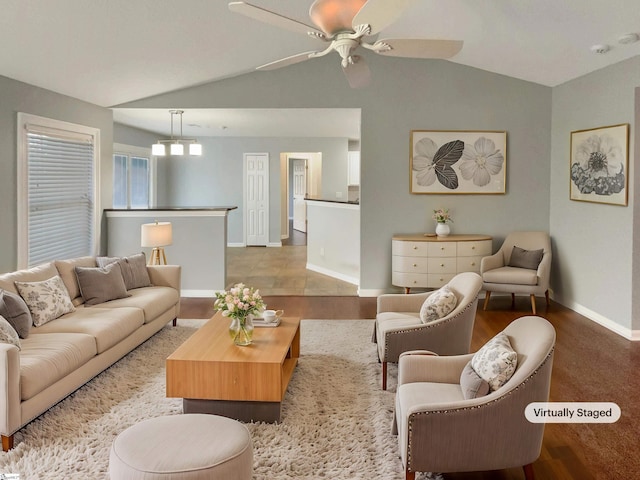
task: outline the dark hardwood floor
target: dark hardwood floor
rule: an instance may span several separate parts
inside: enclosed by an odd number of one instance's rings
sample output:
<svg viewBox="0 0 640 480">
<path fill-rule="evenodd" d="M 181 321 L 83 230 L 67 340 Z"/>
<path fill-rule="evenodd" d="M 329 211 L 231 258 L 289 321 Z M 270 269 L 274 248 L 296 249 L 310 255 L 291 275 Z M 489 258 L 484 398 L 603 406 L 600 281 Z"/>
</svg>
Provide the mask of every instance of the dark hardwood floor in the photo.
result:
<svg viewBox="0 0 640 480">
<path fill-rule="evenodd" d="M 557 336 L 550 397 L 550 401 L 576 402 L 581 401 L 616 402 L 623 412 L 620 420 L 614 424 L 547 424 L 545 434 L 541 455 L 534 465 L 536 480 L 569 480 L 616 479 L 623 480 L 640 478 L 640 459 L 638 452 L 640 437 L 640 343 L 629 341 L 555 302 L 547 308 L 543 299 L 538 299 L 537 307 L 539 315 L 549 320 L 556 327 Z M 275 296 L 264 298 L 271 308 L 285 309 L 286 314 L 308 319 L 344 319 L 375 318 L 376 298 L 342 297 L 302 297 Z M 488 312 L 482 311 L 482 300 L 479 304 L 471 350 L 476 350 L 516 318 L 531 314 L 528 297 L 517 297 L 515 309 L 511 309 L 511 299 L 507 297 L 492 297 Z M 446 474 L 446 480 L 520 480 L 525 478 L 521 468 L 499 471 Z M 213 301 L 209 299 L 182 299 L 181 318 L 208 318 L 213 315 Z M 496 424 L 496 435 L 501 430 Z"/>
</svg>

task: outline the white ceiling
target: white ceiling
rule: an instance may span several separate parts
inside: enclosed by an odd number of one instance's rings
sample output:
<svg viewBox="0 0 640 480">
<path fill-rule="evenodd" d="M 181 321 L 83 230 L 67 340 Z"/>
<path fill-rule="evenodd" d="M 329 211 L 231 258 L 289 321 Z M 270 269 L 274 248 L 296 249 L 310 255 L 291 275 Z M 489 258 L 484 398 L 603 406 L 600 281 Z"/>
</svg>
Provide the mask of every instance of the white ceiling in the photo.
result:
<svg viewBox="0 0 640 480">
<path fill-rule="evenodd" d="M 135 100 L 252 71 L 256 66 L 294 54 L 319 48 L 322 44 L 311 38 L 257 22 L 229 11 L 225 0 L 0 0 L 0 75 L 15 79 L 103 106 L 110 107 Z M 464 48 L 450 61 L 550 86 L 554 86 L 590 72 L 640 54 L 640 42 L 629 45 L 618 44 L 618 38 L 623 34 L 640 32 L 640 9 L 637 0 L 417 0 L 396 22 L 381 33 L 380 37 L 420 37 L 464 40 Z M 249 0 L 254 4 L 306 23 L 310 23 L 307 12 L 312 0 Z M 606 55 L 598 55 L 590 51 L 591 45 L 604 43 L 613 47 Z M 168 125 L 170 115 L 164 113 Z"/>
</svg>

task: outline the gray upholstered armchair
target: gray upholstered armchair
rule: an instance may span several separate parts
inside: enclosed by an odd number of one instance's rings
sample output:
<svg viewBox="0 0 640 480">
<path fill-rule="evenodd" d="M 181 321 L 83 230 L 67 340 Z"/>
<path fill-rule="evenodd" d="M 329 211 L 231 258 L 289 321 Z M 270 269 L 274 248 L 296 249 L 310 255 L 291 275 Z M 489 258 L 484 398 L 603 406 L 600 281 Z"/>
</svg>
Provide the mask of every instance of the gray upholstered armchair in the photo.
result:
<svg viewBox="0 0 640 480">
<path fill-rule="evenodd" d="M 551 245 L 549 233 L 540 231 L 532 231 L 530 232 L 513 232 L 508 235 L 500 249 L 493 255 L 481 259 L 481 274 L 483 281 L 483 288 L 486 292 L 483 310 L 487 309 L 490 297 L 492 292 L 498 292 L 511 293 L 512 299 L 512 309 L 515 303 L 515 294 L 529 294 L 533 313 L 536 314 L 535 296 L 545 295 L 547 305 L 549 305 L 549 285 L 551 266 Z M 528 260 L 526 256 L 541 248 L 542 252 L 542 257 L 536 268 L 523 268 L 512 264 L 521 265 L 526 264 Z M 516 263 L 512 257 L 514 246 L 528 251 L 521 255 L 522 261 Z"/>
<path fill-rule="evenodd" d="M 398 384 L 393 432 L 398 434 L 399 449 L 407 480 L 415 479 L 415 472 L 458 472 L 495 470 L 523 466 L 527 480 L 533 480 L 533 462 L 539 457 L 543 440 L 544 424 L 529 422 L 525 417 L 525 408 L 530 402 L 548 402 L 556 331 L 549 322 L 541 317 L 527 316 L 513 321 L 504 331 L 517 355 L 517 367 L 511 378 L 501 387 L 485 396 L 465 400 L 460 385 L 461 372 L 474 354 L 447 357 L 424 355 L 424 352 L 406 352 L 399 360 Z"/>
<path fill-rule="evenodd" d="M 379 359 L 382 363 L 382 389 L 387 390 L 387 362 L 397 362 L 401 353 L 409 350 L 424 349 L 443 355 L 455 355 L 469 352 L 476 314 L 477 298 L 482 286 L 481 276 L 472 272 L 465 272 L 457 275 L 447 284 L 458 300 L 454 310 L 444 317 L 429 323 L 422 323 L 419 313 L 422 305 L 433 292 L 414 294 L 387 294 L 379 296 L 377 300 L 377 313 L 373 337 L 373 341 L 377 343 Z"/>
</svg>

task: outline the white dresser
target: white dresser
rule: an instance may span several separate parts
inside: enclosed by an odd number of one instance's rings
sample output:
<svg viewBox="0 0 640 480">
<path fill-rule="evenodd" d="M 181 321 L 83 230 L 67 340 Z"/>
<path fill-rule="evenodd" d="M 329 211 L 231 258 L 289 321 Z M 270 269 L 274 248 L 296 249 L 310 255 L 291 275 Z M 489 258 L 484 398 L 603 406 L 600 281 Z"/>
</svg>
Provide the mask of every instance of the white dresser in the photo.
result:
<svg viewBox="0 0 640 480">
<path fill-rule="evenodd" d="M 411 288 L 439 288 L 448 282 L 458 273 L 469 271 L 479 273 L 481 258 L 492 254 L 492 237 L 484 235 L 452 235 L 445 237 L 428 237 L 421 234 L 401 234 L 392 236 L 392 285 L 405 287 L 405 293 L 409 293 Z"/>
</svg>

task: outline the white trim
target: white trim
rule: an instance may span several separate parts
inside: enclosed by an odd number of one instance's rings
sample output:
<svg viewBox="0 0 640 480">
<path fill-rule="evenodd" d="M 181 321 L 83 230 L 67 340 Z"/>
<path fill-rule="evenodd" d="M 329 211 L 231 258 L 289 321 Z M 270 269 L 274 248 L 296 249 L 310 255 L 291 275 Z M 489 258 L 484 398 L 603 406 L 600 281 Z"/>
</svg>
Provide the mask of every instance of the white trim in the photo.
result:
<svg viewBox="0 0 640 480">
<path fill-rule="evenodd" d="M 360 210 L 360 205 L 351 203 L 342 202 L 324 201 L 306 200 L 308 204 L 310 204 L 315 206 L 319 206 L 327 208 L 341 208 L 355 210 Z"/>
<path fill-rule="evenodd" d="M 359 279 L 319 266 L 313 264 L 307 263 L 305 267 L 309 270 L 329 276 L 350 283 L 354 285 L 359 285 Z"/>
<path fill-rule="evenodd" d="M 113 146 L 113 155 L 123 155 L 129 157 L 129 162 L 131 156 L 147 158 L 149 162 L 148 170 L 149 192 L 149 207 L 152 208 L 157 205 L 157 157 L 152 155 L 150 147 L 142 147 L 133 145 L 114 143 Z M 128 188 L 130 187 L 128 179 Z"/>
<path fill-rule="evenodd" d="M 270 242 L 265 246 L 270 247 L 282 247 L 282 242 Z"/>
<path fill-rule="evenodd" d="M 361 297 L 377 297 L 381 295 L 386 293 L 390 293 L 390 291 L 385 289 L 365 289 L 359 288 L 358 291 L 358 295 Z"/>
<path fill-rule="evenodd" d="M 565 306 L 586 317 L 590 320 L 629 340 L 636 341 L 640 341 L 640 330 L 632 330 L 615 322 L 610 319 L 579 304 L 574 302 L 569 302 L 571 303 Z"/>
<path fill-rule="evenodd" d="M 197 298 L 213 298 L 218 290 L 209 290 L 187 289 L 182 289 L 180 293 L 180 297 Z"/>
<path fill-rule="evenodd" d="M 228 212 L 225 208 L 220 210 L 196 210 L 192 211 L 186 210 L 153 210 L 107 211 L 105 213 L 107 218 L 120 218 L 166 216 L 177 217 L 203 217 L 226 216 Z"/>
<path fill-rule="evenodd" d="M 44 129 L 52 129 L 73 134 L 87 135 L 92 138 L 93 148 L 93 192 L 94 196 L 93 221 L 92 255 L 96 255 L 100 251 L 101 237 L 101 214 L 102 210 L 101 199 L 101 144 L 100 129 L 92 127 L 26 113 L 18 112 L 16 133 L 17 137 L 17 268 L 26 268 L 28 263 L 28 191 L 27 134 L 30 128 L 44 127 Z"/>
<path fill-rule="evenodd" d="M 227 247 L 236 248 L 242 248 L 246 247 L 246 244 L 241 242 L 239 242 L 234 243 L 227 243 Z"/>
</svg>

